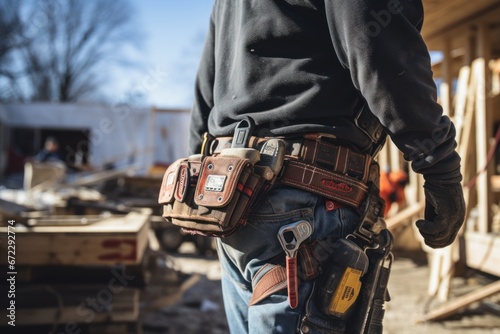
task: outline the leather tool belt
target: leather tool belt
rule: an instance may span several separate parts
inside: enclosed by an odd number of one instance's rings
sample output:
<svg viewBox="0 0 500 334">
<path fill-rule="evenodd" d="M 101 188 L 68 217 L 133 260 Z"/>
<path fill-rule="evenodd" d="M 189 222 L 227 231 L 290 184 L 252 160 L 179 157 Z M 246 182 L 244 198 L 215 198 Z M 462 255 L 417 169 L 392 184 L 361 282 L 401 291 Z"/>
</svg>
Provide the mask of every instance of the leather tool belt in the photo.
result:
<svg viewBox="0 0 500 334">
<path fill-rule="evenodd" d="M 340 203 L 354 207 L 359 209 L 369 190 L 368 184 L 378 184 L 379 168 L 369 154 L 363 154 L 345 146 L 332 142 L 328 135 L 311 134 L 295 138 L 262 138 L 249 136 L 251 128 L 238 125 L 232 138 L 211 138 L 207 135 L 204 145 L 203 153 L 178 160 L 169 167 L 164 176 L 159 196 L 159 203 L 164 205 L 163 217 L 187 232 L 211 236 L 222 237 L 230 235 L 240 226 L 245 224 L 248 215 L 271 186 L 277 182 L 311 192 Z"/>
<path fill-rule="evenodd" d="M 282 138 L 286 144 L 287 149 L 284 164 L 278 179 L 280 183 L 306 190 L 344 204 L 358 208 L 369 190 L 367 184 L 371 180 L 378 188 L 379 178 L 379 167 L 369 154 L 360 153 L 348 147 L 333 143 L 328 135 L 318 134 L 309 134 L 302 137 L 294 138 Z M 216 154 L 225 148 L 230 147 L 232 138 L 228 137 L 221 137 L 213 140 L 209 148 L 209 154 Z M 259 150 L 261 145 L 269 138 L 250 137 L 249 146 Z"/>
</svg>

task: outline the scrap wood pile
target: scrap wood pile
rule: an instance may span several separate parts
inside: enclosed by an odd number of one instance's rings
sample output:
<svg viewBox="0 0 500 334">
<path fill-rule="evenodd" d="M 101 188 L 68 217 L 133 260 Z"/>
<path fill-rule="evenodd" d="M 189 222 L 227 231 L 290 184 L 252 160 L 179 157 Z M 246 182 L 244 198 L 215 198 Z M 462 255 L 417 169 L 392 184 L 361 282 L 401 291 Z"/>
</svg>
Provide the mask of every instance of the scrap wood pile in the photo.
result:
<svg viewBox="0 0 500 334">
<path fill-rule="evenodd" d="M 86 333 L 141 333 L 140 312 L 142 308 L 160 307 L 172 301 L 167 296 L 177 296 L 180 288 L 187 277 L 176 269 L 171 258 L 162 252 L 151 227 L 151 220 L 158 220 L 157 190 L 161 181 L 156 178 L 128 176 L 126 171 L 107 171 L 93 174 L 67 184 L 53 183 L 25 190 L 0 189 L 0 236 L 8 235 L 8 222 L 14 222 L 15 240 L 15 264 L 11 269 L 5 255 L 0 258 L 0 266 L 4 272 L 16 272 L 16 326 L 19 332 L 32 333 L 36 332 L 55 333 L 68 331 Z M 7 238 L 1 237 L 0 245 L 3 254 L 7 254 Z M 2 299 L 2 307 L 7 308 L 7 300 Z"/>
</svg>

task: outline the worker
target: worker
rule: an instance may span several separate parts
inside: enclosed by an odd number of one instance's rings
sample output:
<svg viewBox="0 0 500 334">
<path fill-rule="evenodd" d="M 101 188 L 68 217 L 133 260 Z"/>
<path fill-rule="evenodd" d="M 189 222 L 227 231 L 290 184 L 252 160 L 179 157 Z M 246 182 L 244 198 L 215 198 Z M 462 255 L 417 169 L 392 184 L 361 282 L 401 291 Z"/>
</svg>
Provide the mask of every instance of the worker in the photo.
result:
<svg viewBox="0 0 500 334">
<path fill-rule="evenodd" d="M 38 162 L 64 162 L 62 157 L 59 151 L 59 144 L 56 138 L 52 136 L 50 136 L 45 139 L 44 147 L 36 156 L 35 154 L 34 160 Z"/>
<path fill-rule="evenodd" d="M 407 172 L 403 170 L 394 171 L 387 170 L 380 173 L 380 197 L 384 200 L 385 204 L 384 216 L 387 216 L 392 206 L 392 204 L 396 203 L 399 211 L 406 203 L 406 198 L 404 190 L 406 186 L 409 182 L 409 178 Z"/>
<path fill-rule="evenodd" d="M 195 98 L 190 127 L 190 150 L 192 154 L 201 152 L 204 132 L 218 138 L 231 137 L 238 122 L 249 116 L 256 122 L 251 136 L 258 138 L 282 138 L 287 144 L 287 156 L 292 161 L 298 161 L 303 174 L 286 176 L 299 180 L 292 185 L 279 179 L 250 213 L 243 226 L 227 237 L 218 239 L 218 250 L 222 271 L 222 289 L 226 314 L 231 333 L 342 333 L 346 331 L 346 320 L 325 314 L 320 305 L 323 278 L 300 279 L 297 296 L 290 296 L 285 285 L 282 289 L 267 289 L 270 293 L 255 295 L 262 286 L 262 277 L 276 268 L 275 263 L 286 254 L 277 237 L 281 228 L 298 221 L 307 221 L 313 231 L 307 241 L 346 238 L 357 226 L 361 214 L 358 206 L 319 195 L 315 187 L 308 187 L 307 174 L 343 170 L 338 179 L 357 184 L 353 180 L 366 180 L 367 170 L 359 169 L 360 165 L 371 161 L 383 142 L 384 133 L 389 135 L 417 173 L 423 174 L 426 200 L 425 217 L 416 223 L 426 244 L 434 248 L 444 247 L 452 243 L 463 223 L 465 211 L 461 185 L 460 158 L 456 151 L 455 127 L 436 102 L 436 89 L 432 76 L 429 53 L 420 33 L 423 22 L 423 6 L 420 0 L 352 0 L 346 1 L 324 0 L 215 0 L 205 45 L 195 84 Z M 346 184 L 322 178 L 318 184 L 349 196 L 356 189 Z M 298 298 L 298 304 L 291 308 L 290 297 Z M 217 151 L 217 141 L 211 147 Z M 322 272 L 330 267 L 325 263 Z"/>
</svg>

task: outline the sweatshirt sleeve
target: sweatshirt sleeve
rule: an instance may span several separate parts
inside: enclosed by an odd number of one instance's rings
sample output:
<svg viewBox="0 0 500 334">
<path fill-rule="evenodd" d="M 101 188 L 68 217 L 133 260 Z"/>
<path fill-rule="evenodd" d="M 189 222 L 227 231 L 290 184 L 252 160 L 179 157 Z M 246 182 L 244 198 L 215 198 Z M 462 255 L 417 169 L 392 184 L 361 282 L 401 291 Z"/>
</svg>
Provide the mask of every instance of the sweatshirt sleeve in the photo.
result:
<svg viewBox="0 0 500 334">
<path fill-rule="evenodd" d="M 212 12 L 209 28 L 196 78 L 195 85 L 194 104 L 191 113 L 189 140 L 189 154 L 195 154 L 201 152 L 202 138 L 203 134 L 208 131 L 208 117 L 214 105 L 213 96 L 215 68 L 215 58 L 214 49 L 215 37 L 214 12 Z"/>
<path fill-rule="evenodd" d="M 329 29 L 335 51 L 345 69 L 349 71 L 355 86 L 366 101 L 371 111 L 381 122 L 396 145 L 404 154 L 405 159 L 411 161 L 413 170 L 423 174 L 439 174 L 451 172 L 459 168 L 461 159 L 456 152 L 455 129 L 450 119 L 442 114 L 442 109 L 436 101 L 436 87 L 432 77 L 429 53 L 420 33 L 423 20 L 423 9 L 421 0 L 325 0 L 325 10 Z"/>
</svg>

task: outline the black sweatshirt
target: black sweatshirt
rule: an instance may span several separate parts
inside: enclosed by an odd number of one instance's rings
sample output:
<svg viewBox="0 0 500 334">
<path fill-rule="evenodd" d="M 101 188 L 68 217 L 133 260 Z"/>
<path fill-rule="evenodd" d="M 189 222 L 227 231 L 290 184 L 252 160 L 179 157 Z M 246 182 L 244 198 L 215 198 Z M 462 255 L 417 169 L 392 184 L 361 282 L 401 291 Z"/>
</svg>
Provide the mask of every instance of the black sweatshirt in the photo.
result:
<svg viewBox="0 0 500 334">
<path fill-rule="evenodd" d="M 429 53 L 419 33 L 424 19 L 421 0 L 216 0 L 210 20 L 210 27 L 196 81 L 195 100 L 191 118 L 190 151 L 195 154 L 200 151 L 202 134 L 207 131 L 216 136 L 230 136 L 236 124 L 245 115 L 251 115 L 257 125 L 255 136 L 284 136 L 312 132 L 327 132 L 353 144 L 361 151 L 368 151 L 372 143 L 366 135 L 355 126 L 353 118 L 363 108 L 368 108 L 379 120 L 415 171 L 425 174 L 439 174 L 459 169 L 460 159 L 455 150 L 455 129 L 448 117 L 442 115 L 442 108 L 436 103 L 436 88 L 432 76 Z"/>
</svg>

